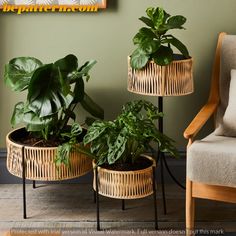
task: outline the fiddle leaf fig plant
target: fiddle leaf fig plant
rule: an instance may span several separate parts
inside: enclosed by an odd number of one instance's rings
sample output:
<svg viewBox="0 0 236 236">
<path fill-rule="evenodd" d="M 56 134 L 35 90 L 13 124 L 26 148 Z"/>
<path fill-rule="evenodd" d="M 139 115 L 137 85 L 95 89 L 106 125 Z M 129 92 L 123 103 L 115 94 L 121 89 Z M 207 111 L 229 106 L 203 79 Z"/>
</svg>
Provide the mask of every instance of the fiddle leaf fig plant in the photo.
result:
<svg viewBox="0 0 236 236">
<path fill-rule="evenodd" d="M 146 66 L 149 60 L 153 60 L 157 64 L 163 66 L 170 64 L 174 59 L 174 53 L 172 47 L 177 48 L 184 58 L 190 58 L 189 53 L 186 47 L 182 42 L 172 35 L 166 33 L 170 30 L 175 29 L 184 29 L 183 25 L 186 21 L 186 17 L 179 15 L 171 16 L 162 8 L 159 7 L 155 8 L 151 7 L 146 10 L 147 17 L 143 17 L 139 18 L 147 27 L 142 27 L 137 34 L 133 37 L 133 42 L 137 47 L 133 52 L 131 56 L 131 67 L 135 69 L 141 69 Z"/>
<path fill-rule="evenodd" d="M 45 64 L 38 59 L 31 57 L 20 57 L 12 59 L 5 67 L 4 81 L 14 91 L 21 92 L 26 90 L 27 96 L 26 101 L 22 102 L 18 102 L 15 106 L 11 120 L 11 124 L 14 126 L 20 123 L 24 123 L 27 131 L 36 136 L 44 140 L 55 140 L 61 143 L 68 142 L 68 144 L 75 144 L 75 136 L 80 134 L 80 130 L 77 125 L 72 126 L 70 135 L 65 135 L 68 130 L 69 121 L 75 122 L 76 118 L 75 108 L 80 105 L 93 116 L 100 119 L 104 119 L 104 112 L 102 108 L 93 101 L 85 91 L 85 80 L 88 81 L 90 77 L 89 72 L 96 63 L 95 60 L 88 61 L 79 67 L 77 56 L 71 54 L 53 63 Z M 57 156 L 61 156 L 62 160 L 66 160 L 63 149 L 67 149 L 66 144 L 59 149 Z"/>
<path fill-rule="evenodd" d="M 164 115 L 158 111 L 158 108 L 148 101 L 140 100 L 129 102 L 123 106 L 121 113 L 114 121 L 105 121 L 99 120 L 94 122 L 89 128 L 87 133 L 84 138 L 84 144 L 90 146 L 90 156 L 92 155 L 95 160 L 97 165 L 101 165 L 106 164 L 111 165 L 118 162 L 121 163 L 135 163 L 138 158 L 140 158 L 140 154 L 144 153 L 150 146 L 151 142 L 157 144 L 159 149 L 163 152 L 169 153 L 173 156 L 177 156 L 177 150 L 173 144 L 173 140 L 160 132 L 155 125 L 156 120 Z"/>
</svg>

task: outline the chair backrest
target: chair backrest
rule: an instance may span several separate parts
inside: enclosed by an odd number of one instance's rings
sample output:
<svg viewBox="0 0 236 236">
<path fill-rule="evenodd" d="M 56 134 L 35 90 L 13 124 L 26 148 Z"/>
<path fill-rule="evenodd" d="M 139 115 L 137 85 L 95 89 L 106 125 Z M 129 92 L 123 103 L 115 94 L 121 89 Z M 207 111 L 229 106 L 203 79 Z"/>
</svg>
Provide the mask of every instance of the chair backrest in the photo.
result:
<svg viewBox="0 0 236 236">
<path fill-rule="evenodd" d="M 232 69 L 236 69 L 236 35 L 225 35 L 222 42 L 221 52 L 220 69 L 219 93 L 220 95 L 220 104 L 217 113 L 216 125 L 218 126 L 218 124 L 221 120 L 224 114 L 228 104 L 229 94 L 229 87 L 231 76 L 231 71 Z"/>
<path fill-rule="evenodd" d="M 219 102 L 219 106 L 216 115 L 216 128 L 221 121 L 226 109 L 228 104 L 229 94 L 229 88 L 231 73 L 231 69 L 236 69 L 236 35 L 227 35 L 224 33 L 220 33 L 217 46 L 215 60 L 212 77 L 211 91 L 209 101 L 214 102 Z"/>
</svg>

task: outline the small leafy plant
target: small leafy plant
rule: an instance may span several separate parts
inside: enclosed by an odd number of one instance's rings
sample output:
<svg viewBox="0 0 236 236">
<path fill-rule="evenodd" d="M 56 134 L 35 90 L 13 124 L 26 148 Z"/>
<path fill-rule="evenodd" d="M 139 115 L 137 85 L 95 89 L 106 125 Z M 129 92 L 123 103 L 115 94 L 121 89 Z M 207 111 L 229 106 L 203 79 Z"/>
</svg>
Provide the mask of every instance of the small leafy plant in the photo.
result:
<svg viewBox="0 0 236 236">
<path fill-rule="evenodd" d="M 129 102 L 123 106 L 121 114 L 113 121 L 95 121 L 89 128 L 87 133 L 84 138 L 84 143 L 85 145 L 89 144 L 92 155 L 95 158 L 97 165 L 107 164 L 111 165 L 118 162 L 123 163 L 135 163 L 142 153 L 143 153 L 150 147 L 150 143 L 152 142 L 156 143 L 161 151 L 169 153 L 174 156 L 178 155 L 172 139 L 163 134 L 156 128 L 155 121 L 159 118 L 163 116 L 163 114 L 158 112 L 158 108 L 148 101 L 140 100 Z"/>
<path fill-rule="evenodd" d="M 44 64 L 38 59 L 31 57 L 20 57 L 12 59 L 5 67 L 5 72 L 4 76 L 5 82 L 13 91 L 27 91 L 27 97 L 25 102 L 18 102 L 15 106 L 11 120 L 11 124 L 14 126 L 20 123 L 24 123 L 27 131 L 37 137 L 43 140 L 55 140 L 61 143 L 68 142 L 68 144 L 74 144 L 77 136 L 83 131 L 76 124 L 68 131 L 69 120 L 75 122 L 76 118 L 75 109 L 79 104 L 94 117 L 103 119 L 104 114 L 103 109 L 92 100 L 85 91 L 85 84 L 84 80 L 88 81 L 90 77 L 89 74 L 90 69 L 96 64 L 96 60 L 87 61 L 81 66 L 79 66 L 77 57 L 73 55 L 67 55 L 67 56 L 54 62 L 49 64 Z M 57 157 L 66 163 L 64 152 L 65 154 L 68 150 L 68 146 L 64 145 L 59 148 Z"/>
<path fill-rule="evenodd" d="M 131 67 L 135 69 L 142 69 L 147 64 L 149 60 L 153 60 L 157 64 L 163 66 L 170 64 L 174 59 L 174 53 L 171 47 L 172 46 L 178 49 L 184 58 L 190 58 L 189 53 L 185 45 L 179 40 L 172 35 L 166 33 L 170 30 L 175 29 L 184 29 L 183 25 L 186 21 L 186 18 L 180 15 L 171 16 L 160 7 L 155 8 L 151 7 L 146 10 L 147 17 L 142 17 L 138 19 L 147 25 L 147 27 L 142 27 L 136 35 L 134 36 L 133 41 L 134 45 L 137 45 L 137 49 L 132 53 L 131 58 Z"/>
</svg>

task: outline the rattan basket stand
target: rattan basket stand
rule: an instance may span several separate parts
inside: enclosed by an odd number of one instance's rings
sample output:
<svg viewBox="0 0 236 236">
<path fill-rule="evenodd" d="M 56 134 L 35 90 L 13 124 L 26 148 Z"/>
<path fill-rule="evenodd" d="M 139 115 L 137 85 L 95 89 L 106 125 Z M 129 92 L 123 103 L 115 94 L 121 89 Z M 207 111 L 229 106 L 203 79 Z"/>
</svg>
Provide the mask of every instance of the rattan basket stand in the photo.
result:
<svg viewBox="0 0 236 236">
<path fill-rule="evenodd" d="M 163 97 L 174 96 L 182 96 L 187 95 L 193 93 L 194 89 L 193 78 L 193 59 L 191 58 L 179 60 L 173 60 L 170 65 L 165 66 L 161 66 L 157 65 L 154 61 L 149 61 L 146 66 L 142 69 L 138 70 L 131 67 L 130 62 L 130 57 L 128 57 L 128 83 L 127 88 L 130 92 L 142 95 L 151 96 L 158 96 L 158 104 L 159 112 L 163 112 Z M 175 177 L 172 173 L 169 167 L 164 154 L 158 150 L 157 155 L 157 163 L 160 162 L 161 183 L 162 189 L 163 206 L 164 210 L 164 214 L 166 214 L 165 182 L 164 179 L 164 166 L 168 173 L 177 185 L 178 184 L 181 188 L 186 189 Z M 158 119 L 158 125 L 159 131 L 163 133 L 163 118 Z"/>
<path fill-rule="evenodd" d="M 93 187 L 95 192 L 95 196 L 97 219 L 97 230 L 100 231 L 100 206 L 99 195 L 111 198 L 118 199 L 122 199 L 122 210 L 125 210 L 125 199 L 138 199 L 146 197 L 153 194 L 154 211 L 155 223 L 155 228 L 157 231 L 158 227 L 156 196 L 156 179 L 155 175 L 156 171 L 156 163 L 154 159 L 146 155 L 141 155 L 148 159 L 153 163 L 147 168 L 141 170 L 131 171 L 120 171 L 110 170 L 96 165 L 95 161 L 93 161 L 94 171 L 94 176 Z"/>
<path fill-rule="evenodd" d="M 26 205 L 26 180 L 30 180 L 33 181 L 33 188 L 35 188 L 35 181 L 58 181 L 76 178 L 86 174 L 92 170 L 92 160 L 82 153 L 74 152 L 70 153 L 70 167 L 63 164 L 56 166 L 55 159 L 57 147 L 42 147 L 26 146 L 22 144 L 15 142 L 13 138 L 14 134 L 18 134 L 25 129 L 17 129 L 12 131 L 6 136 L 7 156 L 7 168 L 10 173 L 18 177 L 22 178 L 23 194 L 23 218 L 26 219 L 27 218 Z"/>
</svg>

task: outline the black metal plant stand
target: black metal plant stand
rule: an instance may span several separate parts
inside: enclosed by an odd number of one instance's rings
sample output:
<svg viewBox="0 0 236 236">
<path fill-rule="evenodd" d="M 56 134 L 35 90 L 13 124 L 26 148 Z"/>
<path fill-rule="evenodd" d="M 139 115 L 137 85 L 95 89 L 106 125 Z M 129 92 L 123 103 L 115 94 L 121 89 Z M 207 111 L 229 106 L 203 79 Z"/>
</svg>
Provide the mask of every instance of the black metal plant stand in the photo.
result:
<svg viewBox="0 0 236 236">
<path fill-rule="evenodd" d="M 100 211 L 99 194 L 99 186 L 98 182 L 99 182 L 98 172 L 98 168 L 96 167 L 95 167 L 95 183 L 96 191 L 94 191 L 96 198 L 95 196 L 94 200 L 96 203 L 96 207 L 97 225 L 97 230 L 99 231 L 101 230 L 100 225 Z M 156 196 L 156 167 L 153 166 L 152 171 L 153 175 L 152 178 L 153 196 L 154 204 L 154 208 L 155 226 L 155 230 L 158 230 L 158 220 Z M 122 199 L 122 210 L 125 210 L 125 201 L 126 200 Z"/>
<path fill-rule="evenodd" d="M 183 189 L 185 189 L 185 188 L 175 177 L 172 173 L 169 167 L 164 153 L 159 150 L 158 149 L 157 158 L 157 163 L 161 162 L 160 163 L 161 183 L 162 190 L 163 206 L 164 210 L 164 214 L 168 213 L 167 212 L 166 205 L 165 188 L 164 170 L 165 167 L 167 171 L 170 176 L 175 183 Z M 159 112 L 163 112 L 163 97 L 158 97 L 158 106 Z M 158 122 L 158 127 L 160 132 L 163 133 L 163 118 L 161 117 Z"/>
</svg>

